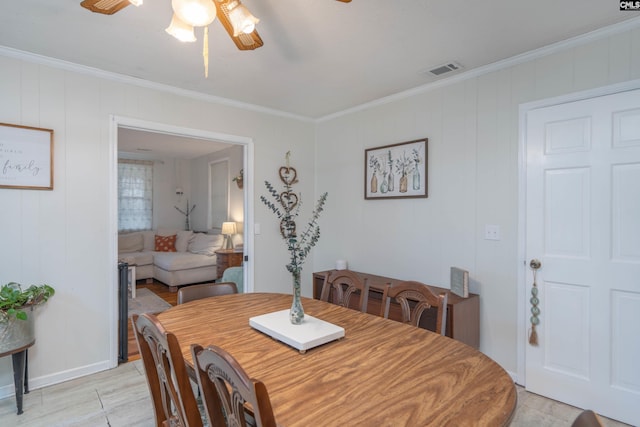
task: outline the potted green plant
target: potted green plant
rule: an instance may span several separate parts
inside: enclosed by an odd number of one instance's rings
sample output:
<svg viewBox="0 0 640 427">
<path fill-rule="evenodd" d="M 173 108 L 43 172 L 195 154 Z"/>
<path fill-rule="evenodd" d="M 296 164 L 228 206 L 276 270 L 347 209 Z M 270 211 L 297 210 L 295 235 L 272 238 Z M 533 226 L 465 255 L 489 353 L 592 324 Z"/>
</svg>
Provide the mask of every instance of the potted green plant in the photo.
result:
<svg viewBox="0 0 640 427">
<path fill-rule="evenodd" d="M 28 314 L 35 307 L 44 303 L 55 294 L 55 290 L 50 286 L 45 284 L 41 285 L 32 285 L 25 289 L 18 283 L 11 282 L 4 285 L 0 288 L 0 353 L 5 353 L 32 343 L 34 339 L 33 317 Z"/>
</svg>

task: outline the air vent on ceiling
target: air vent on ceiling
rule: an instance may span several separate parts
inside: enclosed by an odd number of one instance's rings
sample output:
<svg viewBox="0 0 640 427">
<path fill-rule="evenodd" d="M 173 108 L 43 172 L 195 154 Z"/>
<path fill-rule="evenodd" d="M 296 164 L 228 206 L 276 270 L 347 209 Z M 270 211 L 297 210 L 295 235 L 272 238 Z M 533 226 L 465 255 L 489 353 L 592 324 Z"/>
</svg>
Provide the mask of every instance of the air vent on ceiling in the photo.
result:
<svg viewBox="0 0 640 427">
<path fill-rule="evenodd" d="M 429 70 L 428 72 L 436 76 L 439 76 L 453 71 L 457 71 L 463 68 L 459 63 L 455 62 L 448 62 L 448 63 L 435 67 Z"/>
</svg>

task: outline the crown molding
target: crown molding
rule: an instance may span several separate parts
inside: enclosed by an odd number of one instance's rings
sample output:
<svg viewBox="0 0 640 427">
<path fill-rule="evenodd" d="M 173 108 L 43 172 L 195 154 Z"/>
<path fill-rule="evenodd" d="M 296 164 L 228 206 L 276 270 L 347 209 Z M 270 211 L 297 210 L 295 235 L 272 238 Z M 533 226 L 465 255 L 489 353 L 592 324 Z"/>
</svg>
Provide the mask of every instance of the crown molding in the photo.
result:
<svg viewBox="0 0 640 427">
<path fill-rule="evenodd" d="M 640 27 L 640 16 L 589 32 L 581 35 L 480 67 L 469 70 L 449 77 L 343 110 L 318 118 L 312 118 L 230 99 L 201 93 L 134 77 L 128 76 L 45 56 L 19 50 L 4 46 L 0 46 L 0 55 L 95 77 L 117 82 L 155 90 L 220 105 L 312 123 L 319 123 L 350 114 L 383 105 L 464 81 L 530 61 L 597 40 Z"/>
<path fill-rule="evenodd" d="M 116 82 L 155 90 L 202 101 L 234 108 L 288 118 L 306 122 L 315 122 L 311 118 L 261 106 L 212 95 L 205 94 L 143 79 L 107 71 L 29 52 L 19 50 L 4 46 L 0 46 L 0 55 L 63 70 Z"/>
<path fill-rule="evenodd" d="M 437 89 L 481 76 L 493 72 L 514 66 L 597 40 L 634 29 L 640 28 L 640 17 L 638 17 L 605 27 L 571 38 L 496 62 L 451 76 L 437 81 L 391 95 L 316 119 L 317 123 L 327 121 L 338 117 L 383 105 Z"/>
</svg>

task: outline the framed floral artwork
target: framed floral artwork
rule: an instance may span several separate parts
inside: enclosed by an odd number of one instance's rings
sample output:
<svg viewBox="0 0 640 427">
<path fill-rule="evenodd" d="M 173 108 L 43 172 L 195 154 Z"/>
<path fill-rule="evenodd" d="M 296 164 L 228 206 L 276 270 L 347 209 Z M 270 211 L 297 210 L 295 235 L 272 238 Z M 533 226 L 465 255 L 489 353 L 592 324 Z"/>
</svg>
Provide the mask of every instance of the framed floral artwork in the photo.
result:
<svg viewBox="0 0 640 427">
<path fill-rule="evenodd" d="M 364 195 L 367 200 L 398 198 L 428 198 L 427 187 L 427 177 L 428 171 L 427 164 L 428 154 L 427 156 L 428 138 L 366 149 L 365 154 L 365 170 Z"/>
<path fill-rule="evenodd" d="M 53 130 L 24 126 L 0 123 L 0 188 L 47 190 L 53 190 Z"/>
</svg>

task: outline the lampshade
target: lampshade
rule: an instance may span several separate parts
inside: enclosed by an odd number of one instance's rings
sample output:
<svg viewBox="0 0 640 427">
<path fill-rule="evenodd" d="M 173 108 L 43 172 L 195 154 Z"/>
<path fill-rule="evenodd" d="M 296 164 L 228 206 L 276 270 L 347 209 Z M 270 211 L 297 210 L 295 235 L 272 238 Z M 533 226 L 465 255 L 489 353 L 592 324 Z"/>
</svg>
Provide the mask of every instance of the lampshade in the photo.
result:
<svg viewBox="0 0 640 427">
<path fill-rule="evenodd" d="M 242 34 L 249 34 L 253 32 L 257 23 L 259 22 L 259 19 L 252 15 L 244 5 L 237 1 L 229 4 L 229 20 L 230 20 L 234 31 L 233 36 L 236 37 Z"/>
<path fill-rule="evenodd" d="M 172 7 L 175 13 L 182 21 L 195 27 L 206 26 L 213 22 L 216 16 L 216 7 L 212 0 L 172 0 Z"/>
<path fill-rule="evenodd" d="M 170 24 L 165 31 L 180 41 L 185 42 L 192 42 L 196 41 L 194 31 L 194 27 L 180 20 L 178 16 L 174 13 Z"/>
<path fill-rule="evenodd" d="M 221 234 L 226 235 L 230 235 L 235 234 L 237 233 L 236 224 L 235 222 L 223 222 L 221 232 Z"/>
</svg>

